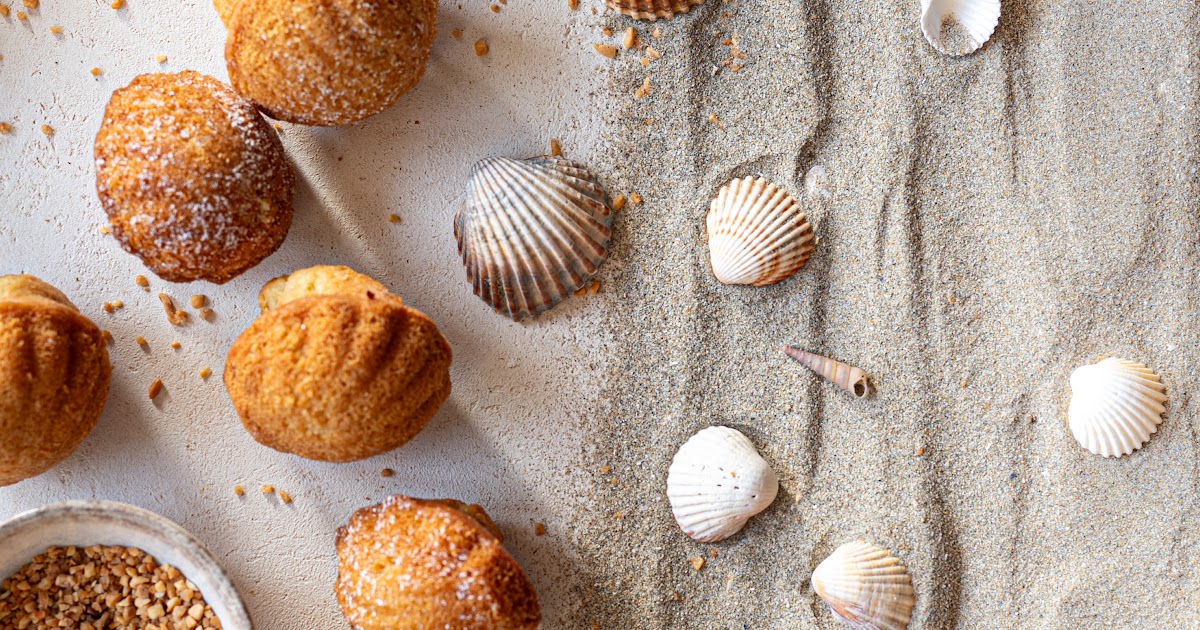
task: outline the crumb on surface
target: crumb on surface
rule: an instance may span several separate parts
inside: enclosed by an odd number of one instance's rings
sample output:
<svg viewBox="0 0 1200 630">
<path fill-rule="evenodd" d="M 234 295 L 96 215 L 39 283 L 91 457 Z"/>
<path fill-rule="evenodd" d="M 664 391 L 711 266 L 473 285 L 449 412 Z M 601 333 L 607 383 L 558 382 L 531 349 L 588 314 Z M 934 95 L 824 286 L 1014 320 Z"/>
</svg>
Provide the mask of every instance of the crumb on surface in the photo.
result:
<svg viewBox="0 0 1200 630">
<path fill-rule="evenodd" d="M 489 51 L 488 43 L 483 39 L 478 39 L 474 44 L 475 51 L 476 55 L 481 57 L 487 55 Z"/>
<path fill-rule="evenodd" d="M 243 486 L 239 485 L 235 485 L 233 488 L 233 492 L 235 496 L 241 497 L 245 495 L 245 490 Z"/>
<path fill-rule="evenodd" d="M 615 46 L 607 44 L 593 44 L 595 51 L 606 58 L 615 59 L 618 55 L 618 50 Z"/>
<path fill-rule="evenodd" d="M 52 137 L 55 133 L 55 129 L 51 125 L 47 124 L 42 124 L 41 129 L 42 133 L 48 137 Z"/>
<path fill-rule="evenodd" d="M 114 0 L 110 5 L 112 9 L 117 10 L 121 9 L 124 5 L 124 0 Z"/>
<path fill-rule="evenodd" d="M 545 525 L 539 521 L 534 524 L 534 530 L 535 536 L 542 536 L 546 535 L 547 531 Z"/>
<path fill-rule="evenodd" d="M 188 319 L 188 314 L 184 311 L 176 307 L 172 299 L 169 295 L 159 292 L 158 297 L 162 303 L 169 322 L 173 325 L 178 326 L 182 326 Z"/>
<path fill-rule="evenodd" d="M 606 475 L 611 473 L 611 467 L 607 465 L 603 465 L 600 470 L 601 474 L 602 474 Z"/>
<path fill-rule="evenodd" d="M 189 301 L 192 308 L 200 308 L 205 306 L 207 302 L 207 297 L 202 294 L 195 294 L 190 296 Z"/>
<path fill-rule="evenodd" d="M 148 391 L 149 399 L 153 400 L 160 394 L 164 387 L 163 383 L 160 378 L 156 378 L 154 382 L 150 386 Z"/>
<path fill-rule="evenodd" d="M 637 41 L 637 34 L 634 27 L 628 27 L 624 35 L 622 42 L 623 48 L 628 49 L 633 48 Z"/>
<path fill-rule="evenodd" d="M 53 25 L 49 27 L 49 32 L 55 35 L 60 35 L 64 32 L 62 27 L 57 25 Z"/>
<path fill-rule="evenodd" d="M 394 224 L 397 224 L 401 222 L 401 217 L 397 214 L 393 213 L 388 215 L 388 221 Z"/>
<path fill-rule="evenodd" d="M 381 470 L 381 477 L 388 478 L 395 476 L 395 471 L 390 468 L 385 468 Z"/>
<path fill-rule="evenodd" d="M 135 279 L 135 283 L 140 287 L 144 288 L 149 286 L 149 282 L 147 278 L 143 275 L 138 275 Z"/>
<path fill-rule="evenodd" d="M 212 308 L 208 307 L 201 307 L 198 312 L 198 316 L 202 319 L 206 321 L 211 321 L 215 315 L 215 313 Z"/>
<path fill-rule="evenodd" d="M 697 556 L 690 559 L 690 562 L 694 570 L 698 571 L 702 570 L 706 562 L 703 556 Z"/>
<path fill-rule="evenodd" d="M 292 496 L 284 490 L 279 490 L 278 495 L 279 499 L 285 504 L 292 504 L 293 500 Z"/>
<path fill-rule="evenodd" d="M 113 341 L 113 337 L 110 331 L 106 330 L 101 330 L 101 337 L 103 341 L 107 344 L 111 344 Z"/>
<path fill-rule="evenodd" d="M 28 19 L 28 16 L 25 12 L 21 11 L 17 11 L 15 15 L 16 15 L 16 19 L 20 21 L 24 21 Z"/>
<path fill-rule="evenodd" d="M 626 196 L 623 194 L 618 194 L 613 200 L 612 204 L 612 208 L 614 211 L 618 211 L 622 209 L 626 202 Z"/>
<path fill-rule="evenodd" d="M 200 379 L 206 379 L 210 377 L 212 373 L 211 369 L 207 367 L 203 367 L 199 372 Z"/>
<path fill-rule="evenodd" d="M 155 61 L 160 64 L 165 64 L 168 60 L 167 55 L 159 53 L 155 55 Z"/>
<path fill-rule="evenodd" d="M 567 0 L 567 5 L 569 10 L 573 11 L 578 9 L 579 4 L 579 0 Z"/>
<path fill-rule="evenodd" d="M 0 4 L 0 17 L 8 17 L 10 13 L 10 9 L 9 5 L 5 4 Z"/>
<path fill-rule="evenodd" d="M 12 125 L 7 122 L 0 122 L 0 135 L 7 135 L 11 133 L 12 129 Z"/>
<path fill-rule="evenodd" d="M 494 13 L 499 13 L 501 9 L 500 5 L 494 4 L 490 6 L 490 10 Z"/>
<path fill-rule="evenodd" d="M 23 6 L 30 9 L 37 9 L 39 5 L 39 0 L 23 0 Z"/>
<path fill-rule="evenodd" d="M 172 349 L 177 349 L 181 348 L 181 343 L 178 341 L 173 341 L 169 344 Z"/>
<path fill-rule="evenodd" d="M 608 26 L 603 26 L 601 30 L 602 34 L 607 37 L 611 37 L 613 34 L 613 30 Z"/>
<path fill-rule="evenodd" d="M 562 149 L 560 141 L 556 138 L 550 138 L 550 152 L 552 156 L 562 156 Z"/>
<path fill-rule="evenodd" d="M 635 205 L 639 205 L 643 203 L 643 197 L 638 193 L 631 193 L 629 196 L 629 201 Z"/>
<path fill-rule="evenodd" d="M 457 39 L 461 38 L 463 33 L 461 29 L 456 29 L 451 30 L 451 35 L 456 39 Z"/>
<path fill-rule="evenodd" d="M 270 484 L 264 484 L 259 491 L 263 494 L 275 494 L 275 487 Z"/>
<path fill-rule="evenodd" d="M 148 348 L 148 343 L 146 339 L 141 335 L 137 335 L 135 338 L 135 342 L 144 349 Z"/>
</svg>

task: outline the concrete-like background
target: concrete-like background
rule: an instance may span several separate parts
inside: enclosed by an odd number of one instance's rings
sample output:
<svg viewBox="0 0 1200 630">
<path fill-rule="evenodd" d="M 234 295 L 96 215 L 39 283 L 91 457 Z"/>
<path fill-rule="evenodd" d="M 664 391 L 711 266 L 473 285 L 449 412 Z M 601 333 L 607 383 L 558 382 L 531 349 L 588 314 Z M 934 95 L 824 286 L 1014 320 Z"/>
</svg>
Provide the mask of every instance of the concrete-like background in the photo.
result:
<svg viewBox="0 0 1200 630">
<path fill-rule="evenodd" d="M 55 285 L 116 340 L 109 349 L 114 368 L 110 398 L 97 428 L 72 457 L 46 475 L 0 490 L 0 518 L 64 499 L 106 498 L 143 506 L 177 521 L 206 543 L 236 579 L 259 629 L 343 628 L 331 588 L 335 577 L 334 532 L 352 511 L 394 493 L 459 499 L 483 504 L 505 533 L 507 546 L 529 574 L 541 596 L 547 627 L 561 627 L 577 601 L 569 548 L 570 498 L 577 494 L 581 426 L 594 406 L 605 367 L 605 342 L 595 325 L 602 296 L 571 300 L 534 324 L 517 325 L 499 316 L 471 293 L 452 238 L 451 221 L 472 162 L 489 155 L 528 156 L 545 152 L 549 138 L 560 137 L 568 157 L 587 163 L 597 149 L 594 132 L 602 118 L 590 104 L 599 62 L 584 31 L 591 5 L 570 12 L 565 2 L 511 2 L 494 14 L 483 0 L 442 3 L 433 55 L 422 82 L 395 107 L 358 126 L 322 130 L 283 124 L 282 138 L 299 176 L 295 221 L 284 247 L 262 264 L 223 286 L 161 282 L 99 229 L 106 221 L 95 195 L 92 146 L 109 94 L 141 73 L 194 69 L 225 80 L 223 26 L 208 3 L 134 0 L 114 11 L 107 0 L 43 0 L 26 22 L 0 18 L 0 118 L 15 128 L 0 140 L 0 273 L 31 273 Z M 372 275 L 435 320 L 454 348 L 453 394 L 428 428 L 406 447 L 368 461 L 340 465 L 309 462 L 257 445 L 241 427 L 220 379 L 228 346 L 257 314 L 256 291 L 270 278 L 319 263 L 342 263 Z M 166 291 L 182 306 L 194 292 L 208 295 L 217 314 L 215 324 L 193 319 L 183 329 L 170 325 L 155 294 Z M 257 492 L 267 482 L 296 498 L 290 507 Z M 155 377 L 165 382 L 165 393 L 152 403 L 145 393 Z M 472 48 L 477 38 L 487 38 L 491 54 L 479 59 Z M 103 302 L 120 299 L 127 306 L 112 315 L 102 311 Z M 151 278 L 150 293 L 133 284 L 138 273 Z M 548 535 L 535 537 L 534 522 L 545 523 Z M 147 353 L 133 341 L 137 334 L 150 341 Z M 44 122 L 57 131 L 49 139 L 38 130 Z M 214 370 L 207 382 L 197 376 L 203 366 Z M 246 486 L 246 497 L 234 497 L 235 484 Z M 396 469 L 394 478 L 380 478 L 384 467 Z"/>
</svg>

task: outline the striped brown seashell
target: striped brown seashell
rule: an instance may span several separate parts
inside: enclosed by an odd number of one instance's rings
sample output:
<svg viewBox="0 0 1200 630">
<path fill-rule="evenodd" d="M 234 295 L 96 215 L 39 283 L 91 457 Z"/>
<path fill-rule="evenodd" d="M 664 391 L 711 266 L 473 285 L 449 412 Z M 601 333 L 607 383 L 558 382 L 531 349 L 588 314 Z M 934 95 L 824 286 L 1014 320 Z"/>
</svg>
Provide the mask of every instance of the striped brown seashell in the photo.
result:
<svg viewBox="0 0 1200 630">
<path fill-rule="evenodd" d="M 469 177 L 466 205 L 455 216 L 453 232 L 474 293 L 496 310 L 515 321 L 540 315 L 587 285 L 607 256 L 614 214 L 594 176 L 578 164 L 554 155 L 523 160 L 500 157 L 485 158 L 474 166 Z"/>
<path fill-rule="evenodd" d="M 785 345 L 781 348 L 793 359 L 859 398 L 865 398 L 870 392 L 870 377 L 865 371 L 850 365 L 840 362 L 790 346 Z"/>
<path fill-rule="evenodd" d="M 654 21 L 660 18 L 669 18 L 681 13 L 686 13 L 694 6 L 702 4 L 704 0 L 606 0 L 607 6 L 621 13 L 639 19 Z"/>
</svg>

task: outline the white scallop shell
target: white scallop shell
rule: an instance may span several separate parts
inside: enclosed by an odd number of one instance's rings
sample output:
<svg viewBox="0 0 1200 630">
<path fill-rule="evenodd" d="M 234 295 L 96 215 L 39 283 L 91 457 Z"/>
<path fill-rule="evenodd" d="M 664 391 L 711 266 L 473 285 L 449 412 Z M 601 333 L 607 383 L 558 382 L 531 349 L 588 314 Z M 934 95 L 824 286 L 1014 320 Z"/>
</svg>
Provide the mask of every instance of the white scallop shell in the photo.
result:
<svg viewBox="0 0 1200 630">
<path fill-rule="evenodd" d="M 921 0 L 921 28 L 925 37 L 934 48 L 947 55 L 958 56 L 969 54 L 983 46 L 991 37 L 998 23 L 1001 12 L 1001 0 Z"/>
<path fill-rule="evenodd" d="M 1068 409 L 1068 422 L 1070 430 L 1079 443 L 1090 452 L 1106 457 L 1117 457 L 1131 453 L 1139 448 L 1155 433 L 1165 411 L 1165 387 L 1157 375 L 1143 364 L 1116 358 L 1107 358 L 1097 363 L 1080 367 L 1073 371 L 1070 377 L 1072 396 Z"/>
<path fill-rule="evenodd" d="M 726 183 L 712 202 L 706 220 L 711 263 L 714 274 L 722 283 L 761 286 L 774 284 L 791 276 L 807 262 L 813 250 L 814 238 L 812 227 L 792 196 L 762 178 L 745 177 Z"/>
<path fill-rule="evenodd" d="M 776 497 L 778 490 L 778 478 L 747 437 L 733 428 L 715 426 L 704 429 L 685 442 L 676 453 L 668 472 L 667 493 L 676 520 L 687 535 L 702 542 L 718 542 L 738 532 L 752 516 L 766 509 Z"/>
<path fill-rule="evenodd" d="M 835 618 L 858 630 L 904 630 L 910 621 L 915 599 L 911 578 L 903 564 L 885 548 L 857 539 L 839 547 L 814 569 L 811 580 L 814 590 L 829 606 Z"/>
<path fill-rule="evenodd" d="M 607 256 L 614 214 L 595 178 L 580 165 L 555 155 L 522 160 L 500 157 L 485 158 L 474 165 L 469 176 L 466 205 L 455 215 L 454 230 L 459 250 L 475 294 L 501 313 L 515 320 L 539 315 L 587 285 Z"/>
</svg>

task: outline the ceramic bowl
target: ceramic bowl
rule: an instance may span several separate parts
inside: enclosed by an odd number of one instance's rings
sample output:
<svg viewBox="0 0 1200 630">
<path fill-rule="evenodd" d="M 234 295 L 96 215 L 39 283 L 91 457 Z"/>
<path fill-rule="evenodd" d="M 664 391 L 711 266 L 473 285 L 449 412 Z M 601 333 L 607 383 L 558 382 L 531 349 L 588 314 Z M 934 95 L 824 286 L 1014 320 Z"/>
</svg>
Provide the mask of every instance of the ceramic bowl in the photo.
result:
<svg viewBox="0 0 1200 630">
<path fill-rule="evenodd" d="M 0 524 L 0 580 L 6 579 L 50 546 L 90 546 L 95 545 L 136 547 L 151 555 L 159 563 L 174 566 L 196 585 L 226 630 L 251 630 L 253 626 L 243 603 L 229 578 L 209 551 L 193 536 L 177 524 L 152 512 L 127 504 L 109 501 L 85 500 L 53 504 L 20 514 Z"/>
</svg>

